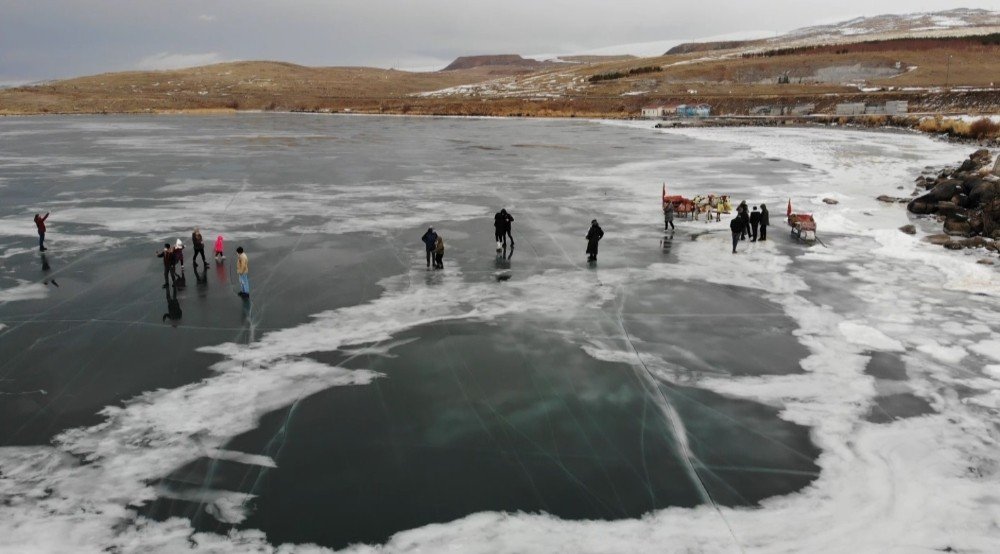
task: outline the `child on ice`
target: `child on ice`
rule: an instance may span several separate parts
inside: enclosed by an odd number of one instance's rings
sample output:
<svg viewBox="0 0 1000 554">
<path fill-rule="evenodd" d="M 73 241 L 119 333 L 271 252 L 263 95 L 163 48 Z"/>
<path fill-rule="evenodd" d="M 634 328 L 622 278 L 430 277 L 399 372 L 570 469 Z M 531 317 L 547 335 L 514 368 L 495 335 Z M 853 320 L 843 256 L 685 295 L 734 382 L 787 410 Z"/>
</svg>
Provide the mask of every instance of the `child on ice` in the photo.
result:
<svg viewBox="0 0 1000 554">
<path fill-rule="evenodd" d="M 236 250 L 238 254 L 236 271 L 240 282 L 240 291 L 239 295 L 245 298 L 249 297 L 248 259 L 242 247 L 238 247 Z"/>
</svg>

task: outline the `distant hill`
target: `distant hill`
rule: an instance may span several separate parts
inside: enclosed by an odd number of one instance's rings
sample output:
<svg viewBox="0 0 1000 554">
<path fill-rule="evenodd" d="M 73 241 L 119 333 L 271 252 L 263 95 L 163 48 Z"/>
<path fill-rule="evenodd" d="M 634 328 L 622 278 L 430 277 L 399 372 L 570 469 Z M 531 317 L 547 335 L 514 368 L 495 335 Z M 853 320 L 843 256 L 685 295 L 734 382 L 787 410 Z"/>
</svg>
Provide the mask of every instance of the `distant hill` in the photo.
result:
<svg viewBox="0 0 1000 554">
<path fill-rule="evenodd" d="M 857 18 L 833 24 L 808 27 L 796 30 L 771 41 L 800 40 L 833 40 L 847 38 L 905 34 L 911 36 L 921 36 L 937 34 L 957 34 L 953 31 L 1000 26 L 1000 13 L 988 10 L 959 8 L 945 11 L 907 14 L 890 14 Z"/>
<path fill-rule="evenodd" d="M 463 56 L 457 58 L 442 71 L 448 71 L 463 70 L 484 67 L 513 67 L 531 70 L 538 69 L 553 65 L 555 62 L 544 62 L 533 59 L 525 58 L 516 54 L 506 54 L 502 55 L 485 55 Z"/>
<path fill-rule="evenodd" d="M 559 56 L 556 60 L 561 61 L 575 63 L 599 63 L 634 60 L 636 56 L 625 54 L 623 55 L 567 55 Z"/>
<path fill-rule="evenodd" d="M 675 48 L 663 41 L 656 43 L 656 53 L 670 49 L 671 55 L 646 57 L 578 55 L 525 57 L 516 54 L 463 56 L 441 71 L 412 72 L 360 67 L 306 67 L 287 63 L 260 61 L 234 62 L 178 70 L 111 73 L 0 90 L 0 115 L 48 113 L 134 113 L 209 110 L 306 111 L 469 115 L 628 116 L 637 114 L 640 106 L 655 103 L 709 103 L 715 113 L 742 113 L 761 105 L 814 103 L 819 111 L 830 112 L 837 101 L 909 100 L 913 111 L 971 110 L 1000 112 L 1000 90 L 997 67 L 1000 56 L 1000 13 L 983 10 L 950 10 L 945 12 L 860 18 L 831 25 L 804 28 L 781 37 L 744 40 L 754 35 L 724 36 Z"/>
<path fill-rule="evenodd" d="M 1000 32 L 1000 13 L 988 10 L 961 8 L 938 12 L 905 14 L 891 14 L 857 18 L 836 23 L 802 28 L 769 39 L 692 42 L 680 44 L 667 51 L 665 55 L 676 55 L 725 50 L 765 50 L 805 46 L 841 44 L 904 38 L 928 38 L 948 36 L 982 35 Z"/>
<path fill-rule="evenodd" d="M 691 53 L 733 49 L 738 48 L 762 42 L 758 40 L 739 40 L 737 41 L 692 42 L 680 44 L 667 51 L 664 55 L 690 54 Z"/>
</svg>

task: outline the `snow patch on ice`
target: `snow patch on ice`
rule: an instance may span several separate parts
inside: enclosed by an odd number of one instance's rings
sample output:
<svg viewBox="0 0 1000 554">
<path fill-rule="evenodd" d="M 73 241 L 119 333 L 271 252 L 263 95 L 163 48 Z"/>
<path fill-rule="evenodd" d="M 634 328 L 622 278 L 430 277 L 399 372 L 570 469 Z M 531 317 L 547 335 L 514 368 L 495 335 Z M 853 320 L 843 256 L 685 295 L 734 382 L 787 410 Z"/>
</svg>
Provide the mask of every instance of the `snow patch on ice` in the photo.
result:
<svg viewBox="0 0 1000 554">
<path fill-rule="evenodd" d="M 935 359 L 943 363 L 956 364 L 966 357 L 967 353 L 966 349 L 961 346 L 956 345 L 950 346 L 945 346 L 934 341 L 930 341 L 917 346 L 917 350 L 925 353 L 931 356 Z"/>
<path fill-rule="evenodd" d="M 12 287 L 0 289 L 0 304 L 8 302 L 42 299 L 48 296 L 48 289 L 44 284 L 38 283 L 34 283 L 22 280 L 18 280 L 18 284 Z"/>
<path fill-rule="evenodd" d="M 838 327 L 841 334 L 845 336 L 848 341 L 854 344 L 875 350 L 880 351 L 900 352 L 905 350 L 903 346 L 900 342 L 890 338 L 883 333 L 871 327 L 853 322 L 847 321 L 840 323 Z"/>
<path fill-rule="evenodd" d="M 993 339 L 991 340 L 987 340 L 981 341 L 969 347 L 971 351 L 986 357 L 994 361 L 1000 362 L 1000 340 Z"/>
</svg>

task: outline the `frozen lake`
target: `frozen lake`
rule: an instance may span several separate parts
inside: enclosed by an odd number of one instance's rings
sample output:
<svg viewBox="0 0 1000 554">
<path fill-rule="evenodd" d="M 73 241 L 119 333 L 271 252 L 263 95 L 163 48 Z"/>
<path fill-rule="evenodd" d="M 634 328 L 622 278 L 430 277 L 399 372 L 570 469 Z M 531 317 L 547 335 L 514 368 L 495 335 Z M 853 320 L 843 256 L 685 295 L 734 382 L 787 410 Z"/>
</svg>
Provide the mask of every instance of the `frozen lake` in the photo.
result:
<svg viewBox="0 0 1000 554">
<path fill-rule="evenodd" d="M 986 252 L 951 252 L 918 240 L 938 226 L 920 221 L 916 238 L 896 230 L 909 221 L 903 207 L 876 203 L 878 194 L 906 196 L 924 167 L 957 163 L 973 150 L 916 135 L 811 129 L 653 130 L 645 123 L 248 114 L 222 117 L 59 117 L 0 119 L 0 533 L 0 551 L 234 551 L 308 548 L 485 552 L 832 552 L 993 551 L 1000 540 L 1000 390 L 1000 282 L 994 267 L 976 263 Z M 663 180 L 674 194 L 722 193 L 771 208 L 770 240 L 730 250 L 728 222 L 678 222 L 676 232 L 664 237 L 658 196 Z M 186 286 L 176 291 L 183 318 L 164 323 L 168 305 L 157 248 L 178 238 L 186 242 Z M 809 246 L 792 241 L 782 218 L 789 197 L 797 209 L 815 212 L 822 244 Z M 224 234 L 228 259 L 194 274 L 189 234 L 197 225 L 209 242 Z M 502 207 L 513 213 L 516 248 L 495 256 L 492 215 Z M 443 271 L 426 270 L 420 235 L 432 225 L 446 241 Z M 240 244 L 249 254 L 252 298 L 236 297 L 235 249 Z M 584 234 L 595 217 L 606 232 L 596 264 L 586 263 Z M 49 211 L 46 254 L 39 254 L 31 216 Z"/>
</svg>

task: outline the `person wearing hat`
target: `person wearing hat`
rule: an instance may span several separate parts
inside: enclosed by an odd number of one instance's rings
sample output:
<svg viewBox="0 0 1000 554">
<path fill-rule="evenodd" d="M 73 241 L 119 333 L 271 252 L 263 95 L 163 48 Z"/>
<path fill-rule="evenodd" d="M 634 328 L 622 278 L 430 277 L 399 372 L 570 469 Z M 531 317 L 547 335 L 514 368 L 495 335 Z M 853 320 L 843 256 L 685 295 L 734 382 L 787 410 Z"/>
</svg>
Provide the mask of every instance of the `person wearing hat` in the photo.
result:
<svg viewBox="0 0 1000 554">
<path fill-rule="evenodd" d="M 222 260 L 224 260 L 224 252 L 223 248 L 224 244 L 224 239 L 222 235 L 218 235 L 215 242 L 214 253 L 215 259 L 217 263 L 221 263 Z"/>
<path fill-rule="evenodd" d="M 429 227 L 425 233 L 421 238 L 422 242 L 425 244 L 426 256 L 426 263 L 428 268 L 431 268 L 432 257 L 435 250 L 438 236 L 432 227 Z"/>
<path fill-rule="evenodd" d="M 183 249 L 184 247 L 182 241 L 178 238 L 174 246 L 174 264 L 175 266 L 179 264 L 182 272 L 184 271 L 184 264 Z"/>
<path fill-rule="evenodd" d="M 591 222 L 591 226 L 585 238 L 587 239 L 588 243 L 586 253 L 588 256 L 588 261 L 595 261 L 598 253 L 598 243 L 603 238 L 604 234 L 596 219 Z"/>
<path fill-rule="evenodd" d="M 239 295 L 245 298 L 249 298 L 248 258 L 242 246 L 241 246 L 236 249 L 237 255 L 238 253 L 236 272 L 238 276 L 240 284 L 240 291 Z"/>
</svg>

